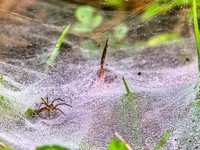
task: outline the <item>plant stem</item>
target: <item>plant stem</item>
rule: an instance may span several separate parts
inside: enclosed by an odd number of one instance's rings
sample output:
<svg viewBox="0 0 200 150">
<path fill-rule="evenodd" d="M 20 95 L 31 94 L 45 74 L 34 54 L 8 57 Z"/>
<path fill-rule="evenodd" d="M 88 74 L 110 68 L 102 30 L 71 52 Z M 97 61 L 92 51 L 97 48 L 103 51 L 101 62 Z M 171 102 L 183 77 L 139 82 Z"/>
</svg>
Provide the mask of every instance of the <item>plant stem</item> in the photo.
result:
<svg viewBox="0 0 200 150">
<path fill-rule="evenodd" d="M 197 13 L 196 0 L 193 0 L 193 16 L 194 26 L 195 36 L 197 48 L 198 60 L 198 72 L 200 72 L 200 35 L 198 22 Z"/>
<path fill-rule="evenodd" d="M 104 66 L 105 59 L 107 52 L 107 47 L 108 43 L 107 45 L 108 41 L 108 38 L 107 38 L 105 46 L 103 52 L 101 59 L 101 64 L 100 62 L 101 67 L 98 74 L 99 78 L 103 78 L 104 76 L 104 71 L 105 73 Z"/>
<path fill-rule="evenodd" d="M 70 27 L 70 25 L 69 25 L 67 26 L 66 26 L 59 38 L 56 44 L 56 45 L 50 55 L 50 56 L 47 61 L 46 65 L 45 72 L 48 72 L 49 68 L 52 66 L 56 59 L 60 51 L 61 46 L 65 37 L 65 36 L 67 33 Z"/>
</svg>

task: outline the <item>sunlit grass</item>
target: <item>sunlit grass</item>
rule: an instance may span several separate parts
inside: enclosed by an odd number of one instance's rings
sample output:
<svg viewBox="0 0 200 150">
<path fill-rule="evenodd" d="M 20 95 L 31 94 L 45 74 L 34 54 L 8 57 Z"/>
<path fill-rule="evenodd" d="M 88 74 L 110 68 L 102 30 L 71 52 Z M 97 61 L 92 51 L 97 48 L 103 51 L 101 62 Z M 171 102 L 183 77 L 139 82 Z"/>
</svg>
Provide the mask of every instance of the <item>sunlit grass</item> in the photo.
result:
<svg viewBox="0 0 200 150">
<path fill-rule="evenodd" d="M 193 0 L 193 14 L 194 28 L 196 43 L 197 47 L 198 61 L 198 71 L 200 71 L 200 35 L 198 21 L 197 15 L 197 11 L 196 0 Z"/>
<path fill-rule="evenodd" d="M 70 25 L 66 26 L 59 38 L 56 44 L 56 45 L 50 55 L 46 63 L 45 73 L 46 72 L 48 72 L 50 67 L 52 66 L 56 59 L 60 51 L 61 46 L 66 35 L 70 27 Z"/>
<path fill-rule="evenodd" d="M 13 150 L 13 149 L 5 144 L 6 143 L 0 142 L 0 150 Z"/>
<path fill-rule="evenodd" d="M 109 144 L 107 148 L 107 150 L 117 150 L 115 149 L 120 150 L 127 150 L 126 146 L 125 145 L 125 144 L 120 141 L 116 139 L 112 139 Z"/>
<path fill-rule="evenodd" d="M 37 147 L 36 150 L 70 150 L 70 149 L 62 146 L 56 145 L 42 145 L 44 146 Z"/>
</svg>

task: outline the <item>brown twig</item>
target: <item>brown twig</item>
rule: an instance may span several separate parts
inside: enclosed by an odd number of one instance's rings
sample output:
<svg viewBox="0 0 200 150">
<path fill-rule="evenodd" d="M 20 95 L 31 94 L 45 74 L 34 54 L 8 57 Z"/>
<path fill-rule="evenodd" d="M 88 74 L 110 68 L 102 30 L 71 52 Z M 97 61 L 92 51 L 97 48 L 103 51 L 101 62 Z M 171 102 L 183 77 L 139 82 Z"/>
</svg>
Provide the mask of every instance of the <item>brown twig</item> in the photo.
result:
<svg viewBox="0 0 200 150">
<path fill-rule="evenodd" d="M 129 150 L 133 150 L 129 144 L 124 140 L 122 136 L 121 136 L 116 132 L 114 132 L 115 136 L 123 143 L 124 143 L 127 149 Z"/>
<path fill-rule="evenodd" d="M 107 42 L 108 44 L 108 40 L 107 38 L 106 42 L 103 52 L 101 59 L 101 61 L 100 65 L 101 65 L 98 75 L 99 78 L 103 78 L 104 76 L 104 71 L 105 73 L 104 68 L 104 64 L 107 51 L 107 44 L 108 46 Z"/>
</svg>

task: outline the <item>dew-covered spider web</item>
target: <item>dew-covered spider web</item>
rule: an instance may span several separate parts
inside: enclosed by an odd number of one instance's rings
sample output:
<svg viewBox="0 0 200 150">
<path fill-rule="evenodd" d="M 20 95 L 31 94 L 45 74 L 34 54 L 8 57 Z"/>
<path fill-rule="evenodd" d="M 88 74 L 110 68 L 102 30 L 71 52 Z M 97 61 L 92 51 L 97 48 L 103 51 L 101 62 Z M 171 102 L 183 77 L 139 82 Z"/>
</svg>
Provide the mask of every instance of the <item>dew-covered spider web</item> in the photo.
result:
<svg viewBox="0 0 200 150">
<path fill-rule="evenodd" d="M 16 1 L 2 0 L 0 4 L 0 81 L 0 140 L 17 150 L 30 150 L 45 144 L 56 144 L 68 147 L 74 150 L 82 149 L 105 150 L 110 140 L 115 137 L 113 131 L 119 133 L 135 150 L 152 149 L 165 131 L 170 129 L 171 135 L 163 149 L 184 149 L 200 149 L 200 104 L 198 100 L 195 101 L 198 89 L 197 75 L 198 77 L 196 48 L 192 24 L 188 19 L 190 15 L 190 7 L 167 7 L 167 5 L 172 6 L 171 2 L 162 5 L 170 9 L 152 17 L 147 13 L 141 17 L 147 8 L 152 5 L 148 1 L 138 10 L 133 7 L 120 11 L 109 7 L 93 6 L 89 16 L 94 12 L 91 24 L 95 21 L 94 16 L 98 18 L 95 25 L 87 26 L 85 22 L 76 16 L 77 10 L 80 6 L 87 6 L 82 4 L 69 1 L 61 1 L 31 0 L 26 2 L 22 0 Z M 63 105 L 57 106 L 64 114 L 59 111 L 52 111 L 50 117 L 47 112 L 42 112 L 42 118 L 37 115 L 31 117 L 26 115 L 28 108 L 36 110 L 46 95 L 50 102 L 58 97 L 73 107 Z M 64 27 L 71 24 L 70 29 L 62 45 L 60 53 L 53 66 L 49 72 L 45 72 L 45 65 Z M 108 38 L 108 51 L 105 62 L 105 76 L 103 82 L 98 79 L 97 73 L 100 68 L 101 55 L 107 38 Z M 122 80 L 123 76 L 126 80 L 132 93 L 132 98 L 129 102 Z M 74 26 L 79 22 L 78 28 Z M 60 100 L 54 103 L 59 104 Z"/>
</svg>

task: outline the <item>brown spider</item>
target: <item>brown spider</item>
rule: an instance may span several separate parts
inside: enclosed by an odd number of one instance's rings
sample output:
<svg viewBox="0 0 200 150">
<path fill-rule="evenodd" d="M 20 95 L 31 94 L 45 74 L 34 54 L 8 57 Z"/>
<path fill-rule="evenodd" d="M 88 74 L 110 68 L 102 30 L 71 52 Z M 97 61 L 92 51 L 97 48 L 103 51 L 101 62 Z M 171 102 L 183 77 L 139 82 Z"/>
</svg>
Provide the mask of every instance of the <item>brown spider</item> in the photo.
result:
<svg viewBox="0 0 200 150">
<path fill-rule="evenodd" d="M 40 117 L 39 113 L 43 112 L 47 112 L 50 118 L 50 112 L 56 110 L 60 111 L 61 113 L 65 115 L 63 112 L 64 111 L 62 111 L 58 108 L 56 108 L 60 105 L 66 105 L 70 107 L 73 107 L 70 105 L 63 102 L 65 101 L 60 98 L 57 98 L 55 99 L 50 103 L 49 104 L 48 97 L 46 97 L 46 100 L 42 98 L 41 99 L 42 101 L 39 106 L 37 110 L 36 111 L 39 116 Z M 55 105 L 54 104 L 55 101 L 61 101 L 64 103 L 59 103 Z M 43 104 L 45 106 L 41 108 L 40 108 Z"/>
</svg>

